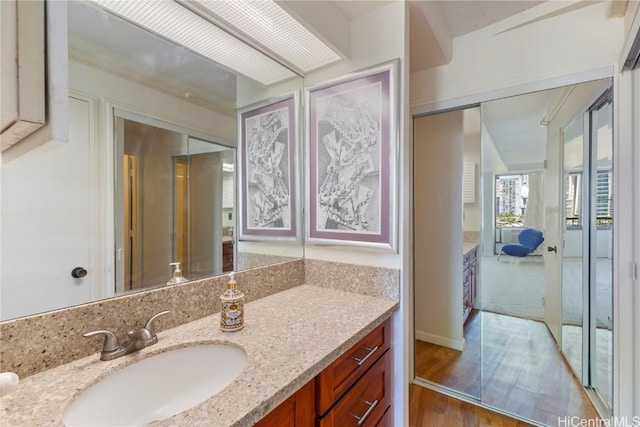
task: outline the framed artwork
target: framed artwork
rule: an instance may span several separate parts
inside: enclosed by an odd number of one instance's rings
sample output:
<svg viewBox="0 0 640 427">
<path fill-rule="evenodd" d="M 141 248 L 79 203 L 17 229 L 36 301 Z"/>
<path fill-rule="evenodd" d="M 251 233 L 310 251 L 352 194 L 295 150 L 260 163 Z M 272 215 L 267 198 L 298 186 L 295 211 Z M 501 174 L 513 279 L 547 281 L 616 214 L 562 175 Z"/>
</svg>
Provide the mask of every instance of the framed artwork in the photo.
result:
<svg viewBox="0 0 640 427">
<path fill-rule="evenodd" d="M 286 239 L 296 239 L 298 235 L 296 220 L 296 155 L 297 137 L 296 114 L 297 96 L 293 93 L 285 97 L 252 105 L 239 111 L 239 142 L 240 171 L 239 178 L 240 238 L 245 240 Z"/>
<path fill-rule="evenodd" d="M 306 238 L 311 243 L 322 243 L 360 245 L 396 250 L 397 210 L 396 196 L 397 120 L 398 111 L 396 97 L 398 60 L 394 62 L 307 89 L 307 163 Z"/>
</svg>

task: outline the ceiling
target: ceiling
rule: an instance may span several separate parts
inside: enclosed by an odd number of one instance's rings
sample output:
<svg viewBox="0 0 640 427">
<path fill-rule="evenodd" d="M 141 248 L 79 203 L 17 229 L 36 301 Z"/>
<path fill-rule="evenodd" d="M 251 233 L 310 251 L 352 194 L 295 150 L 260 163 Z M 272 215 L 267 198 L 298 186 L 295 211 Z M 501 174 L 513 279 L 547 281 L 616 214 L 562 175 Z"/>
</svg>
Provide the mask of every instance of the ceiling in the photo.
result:
<svg viewBox="0 0 640 427">
<path fill-rule="evenodd" d="M 416 0 L 410 0 L 413 4 L 428 3 L 436 4 L 442 11 L 444 19 L 452 37 L 460 36 L 492 24 L 545 2 L 543 0 L 523 0 L 513 1 L 495 0 L 491 1 L 481 0 L 428 0 L 424 1 Z M 344 15 L 352 19 L 394 2 L 383 0 L 375 1 L 361 0 L 335 0 L 334 2 Z"/>
<path fill-rule="evenodd" d="M 530 1 L 526 0 L 512 1 L 484 1 L 480 0 L 470 1 L 450 1 L 436 1 L 441 8 L 450 32 L 451 36 L 455 37 L 464 35 L 492 24 L 545 2 L 543 1 Z"/>
<path fill-rule="evenodd" d="M 496 148 L 509 171 L 543 170 L 546 155 L 547 127 L 540 124 L 560 98 L 563 92 L 563 88 L 558 88 L 482 103 L 482 120 Z"/>
<path fill-rule="evenodd" d="M 220 111 L 231 110 L 235 116 L 236 74 L 190 51 L 127 22 L 91 4 L 78 1 L 68 2 L 68 21 L 69 55 L 72 59 L 97 67 L 150 87 L 210 108 L 216 106 Z"/>
</svg>

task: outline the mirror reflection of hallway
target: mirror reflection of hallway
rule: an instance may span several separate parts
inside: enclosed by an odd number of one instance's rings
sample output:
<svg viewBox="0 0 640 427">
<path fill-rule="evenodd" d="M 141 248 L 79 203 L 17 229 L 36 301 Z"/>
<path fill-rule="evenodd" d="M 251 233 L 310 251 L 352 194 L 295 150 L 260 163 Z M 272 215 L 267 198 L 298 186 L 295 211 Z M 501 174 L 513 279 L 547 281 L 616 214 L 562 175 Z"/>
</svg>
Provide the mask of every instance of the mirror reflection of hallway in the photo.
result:
<svg viewBox="0 0 640 427">
<path fill-rule="evenodd" d="M 116 293 L 167 285 L 173 274 L 170 263 L 181 262 L 182 277 L 193 280 L 223 273 L 223 251 L 225 229 L 233 228 L 233 194 L 225 194 L 225 181 L 232 181 L 233 167 L 235 160 L 235 149 L 193 137 L 183 133 L 169 124 L 142 117 L 138 121 L 121 117 L 116 114 L 116 146 L 114 163 L 117 167 L 115 188 L 116 248 Z"/>
<path fill-rule="evenodd" d="M 479 108 L 462 111 L 456 111 L 418 118 L 414 121 L 415 219 L 415 286 L 416 340 L 415 375 L 419 377 L 480 400 L 482 388 L 481 367 L 481 318 L 475 305 L 477 298 L 477 246 L 480 212 L 476 209 L 463 212 L 463 203 L 466 208 L 475 194 L 477 166 L 480 155 L 480 131 Z M 464 192 L 464 185 L 471 185 L 473 191 Z M 472 240 L 476 243 L 463 242 L 465 236 Z M 463 180 L 463 169 L 469 171 Z M 475 225 L 462 228 L 463 223 Z M 443 183 L 452 183 L 450 187 Z M 461 191 L 466 197 L 460 197 Z"/>
<path fill-rule="evenodd" d="M 576 416 L 592 420 L 599 417 L 588 391 L 560 351 L 562 306 L 562 219 L 552 215 L 564 201 L 562 170 L 561 131 L 597 97 L 609 81 L 586 83 L 482 103 L 481 106 L 420 117 L 414 119 L 415 345 L 415 375 L 418 383 L 543 425 L 557 425 L 559 417 Z M 498 259 L 503 244 L 519 244 L 518 235 L 528 227 L 543 232 L 544 242 L 521 257 L 504 254 Z M 469 316 L 465 321 L 466 289 L 465 256 L 469 245 L 477 245 L 476 296 Z M 474 202 L 467 199 L 468 163 L 475 163 Z M 478 134 L 480 152 L 476 154 L 470 144 L 473 132 Z M 474 131 L 468 130 L 472 114 L 479 116 Z M 604 381 L 610 380 L 610 373 L 601 375 Z M 555 247 L 557 252 L 547 252 L 547 246 Z"/>
</svg>

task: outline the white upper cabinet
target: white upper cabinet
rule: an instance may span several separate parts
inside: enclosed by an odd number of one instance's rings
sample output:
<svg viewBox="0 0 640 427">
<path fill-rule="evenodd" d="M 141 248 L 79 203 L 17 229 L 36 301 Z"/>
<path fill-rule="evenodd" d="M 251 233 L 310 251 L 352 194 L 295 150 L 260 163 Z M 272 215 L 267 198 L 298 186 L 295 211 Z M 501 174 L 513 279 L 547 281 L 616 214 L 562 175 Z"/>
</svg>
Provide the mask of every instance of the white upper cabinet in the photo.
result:
<svg viewBox="0 0 640 427">
<path fill-rule="evenodd" d="M 24 1 L 2 0 L 0 13 L 2 37 L 1 122 L 0 144 L 4 163 L 32 150 L 52 141 L 67 141 L 68 130 L 67 119 L 67 67 L 66 2 Z"/>
</svg>

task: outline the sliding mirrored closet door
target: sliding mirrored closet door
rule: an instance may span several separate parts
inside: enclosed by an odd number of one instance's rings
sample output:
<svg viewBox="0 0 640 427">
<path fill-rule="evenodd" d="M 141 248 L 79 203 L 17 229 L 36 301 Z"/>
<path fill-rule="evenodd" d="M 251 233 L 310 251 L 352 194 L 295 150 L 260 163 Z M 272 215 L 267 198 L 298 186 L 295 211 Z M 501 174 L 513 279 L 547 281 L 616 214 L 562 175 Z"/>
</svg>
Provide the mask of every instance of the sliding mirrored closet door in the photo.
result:
<svg viewBox="0 0 640 427">
<path fill-rule="evenodd" d="M 573 370 L 601 407 L 601 411 L 610 413 L 612 407 L 613 323 L 612 309 L 613 281 L 612 271 L 613 253 L 613 141 L 612 123 L 613 117 L 611 93 L 609 89 L 582 115 L 577 118 L 563 133 L 565 192 L 567 203 L 565 218 L 563 266 L 563 302 L 562 349 Z"/>
<path fill-rule="evenodd" d="M 602 414 L 611 403 L 611 195 L 612 170 L 611 153 L 611 99 L 600 95 L 612 85 L 609 78 L 489 101 L 480 104 L 414 118 L 414 241 L 415 383 L 542 425 L 556 425 L 560 416 L 577 415 L 588 420 L 599 416 L 591 400 L 603 400 Z M 544 241 L 526 251 L 511 251 L 513 245 L 522 245 L 519 235 L 528 228 L 543 234 Z M 470 247 L 475 247 L 474 301 L 467 304 L 466 291 L 471 276 L 465 273 Z M 473 171 L 475 199 L 465 199 L 468 170 Z M 478 139 L 478 154 L 468 144 Z"/>
</svg>

